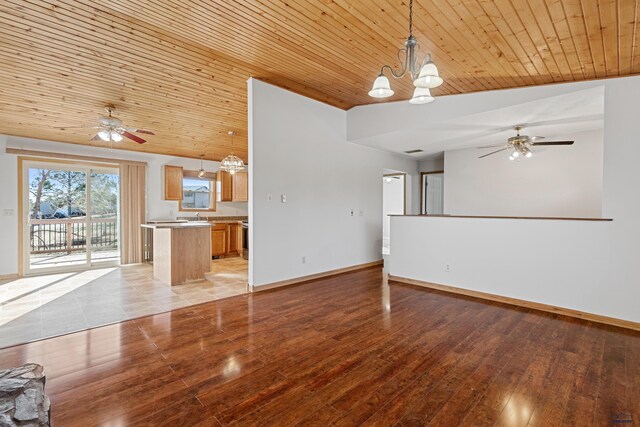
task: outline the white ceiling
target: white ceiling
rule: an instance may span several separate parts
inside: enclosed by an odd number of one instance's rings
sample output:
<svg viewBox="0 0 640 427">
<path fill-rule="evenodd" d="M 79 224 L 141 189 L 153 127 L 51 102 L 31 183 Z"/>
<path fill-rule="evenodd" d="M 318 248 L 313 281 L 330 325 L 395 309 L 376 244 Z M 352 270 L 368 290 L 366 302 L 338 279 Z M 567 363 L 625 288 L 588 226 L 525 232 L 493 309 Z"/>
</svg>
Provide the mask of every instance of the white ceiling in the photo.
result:
<svg viewBox="0 0 640 427">
<path fill-rule="evenodd" d="M 544 136 L 548 141 L 559 136 L 566 138 L 575 133 L 604 128 L 604 86 L 577 91 L 468 115 L 461 115 L 436 123 L 430 122 L 424 126 L 416 125 L 411 128 L 367 137 L 353 142 L 371 147 L 402 154 L 405 150 L 422 149 L 422 153 L 411 155 L 411 157 L 419 159 L 432 157 L 444 151 L 505 143 L 508 137 L 515 135 L 513 128 L 516 124 L 523 124 L 526 128 L 520 133 L 532 136 Z M 438 108 L 437 100 L 429 107 Z"/>
</svg>

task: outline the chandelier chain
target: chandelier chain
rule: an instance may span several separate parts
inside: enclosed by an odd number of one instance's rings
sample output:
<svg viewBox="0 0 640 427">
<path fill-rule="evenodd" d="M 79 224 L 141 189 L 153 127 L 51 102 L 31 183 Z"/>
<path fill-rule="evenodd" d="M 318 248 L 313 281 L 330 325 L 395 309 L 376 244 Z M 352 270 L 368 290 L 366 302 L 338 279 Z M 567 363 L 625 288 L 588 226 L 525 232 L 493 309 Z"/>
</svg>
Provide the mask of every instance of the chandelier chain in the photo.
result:
<svg viewBox="0 0 640 427">
<path fill-rule="evenodd" d="M 413 4 L 413 0 L 410 0 L 409 8 L 410 12 L 409 17 L 409 36 L 412 36 L 412 17 L 413 15 L 412 10 Z"/>
</svg>

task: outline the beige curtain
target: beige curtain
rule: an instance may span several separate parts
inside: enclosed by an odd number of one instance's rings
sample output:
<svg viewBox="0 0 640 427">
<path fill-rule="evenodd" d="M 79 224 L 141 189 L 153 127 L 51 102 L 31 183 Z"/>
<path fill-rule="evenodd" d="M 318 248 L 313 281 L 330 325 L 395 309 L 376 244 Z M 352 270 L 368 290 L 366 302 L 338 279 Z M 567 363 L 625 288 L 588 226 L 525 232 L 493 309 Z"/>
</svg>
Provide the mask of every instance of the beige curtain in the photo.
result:
<svg viewBox="0 0 640 427">
<path fill-rule="evenodd" d="M 121 200 L 120 207 L 121 237 L 121 264 L 141 263 L 143 260 L 143 231 L 141 226 L 145 221 L 146 166 L 134 164 L 121 164 L 120 169 L 120 196 Z"/>
</svg>

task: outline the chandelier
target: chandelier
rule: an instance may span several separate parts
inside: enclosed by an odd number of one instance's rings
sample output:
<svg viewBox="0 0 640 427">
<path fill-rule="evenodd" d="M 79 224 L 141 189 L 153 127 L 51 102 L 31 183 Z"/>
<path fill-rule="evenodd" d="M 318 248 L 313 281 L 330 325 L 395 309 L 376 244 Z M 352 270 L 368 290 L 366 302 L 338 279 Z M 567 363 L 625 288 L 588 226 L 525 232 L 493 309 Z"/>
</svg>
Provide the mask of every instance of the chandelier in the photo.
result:
<svg viewBox="0 0 640 427">
<path fill-rule="evenodd" d="M 409 1 L 409 35 L 407 39 L 404 43 L 405 48 L 398 50 L 398 58 L 401 65 L 401 69 L 397 71 L 387 64 L 382 67 L 379 75 L 374 82 L 372 90 L 368 93 L 371 97 L 380 98 L 391 97 L 394 93 L 390 86 L 389 80 L 384 74 L 385 69 L 388 69 L 391 75 L 396 79 L 403 78 L 408 73 L 415 87 L 413 95 L 409 102 L 413 104 L 424 104 L 432 102 L 434 98 L 430 93 L 430 89 L 440 86 L 444 81 L 439 75 L 436 65 L 432 62 L 430 53 L 426 55 L 422 62 L 418 62 L 417 54 L 420 48 L 418 41 L 412 34 L 413 0 Z"/>
<path fill-rule="evenodd" d="M 220 170 L 228 172 L 233 174 L 245 168 L 244 163 L 241 159 L 233 154 L 233 138 L 236 132 L 232 131 L 227 132 L 231 137 L 231 141 L 232 153 L 226 157 L 222 160 L 220 166 Z"/>
</svg>

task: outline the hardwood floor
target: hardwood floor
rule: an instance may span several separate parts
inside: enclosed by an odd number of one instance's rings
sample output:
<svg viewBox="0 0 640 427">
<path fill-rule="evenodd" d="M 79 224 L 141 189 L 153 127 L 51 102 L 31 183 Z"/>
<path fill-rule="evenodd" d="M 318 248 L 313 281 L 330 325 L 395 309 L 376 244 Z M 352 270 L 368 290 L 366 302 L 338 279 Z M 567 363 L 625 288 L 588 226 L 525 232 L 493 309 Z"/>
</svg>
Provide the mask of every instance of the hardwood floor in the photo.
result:
<svg viewBox="0 0 640 427">
<path fill-rule="evenodd" d="M 296 286 L 229 298 L 0 351 L 0 368 L 31 362 L 44 364 L 47 375 L 46 391 L 51 396 L 53 424 L 62 426 L 221 425 L 407 425 L 507 425 L 511 426 L 588 425 L 611 425 L 622 420 L 640 421 L 640 333 L 400 284 L 385 285 L 380 268 L 371 268 Z"/>
</svg>

